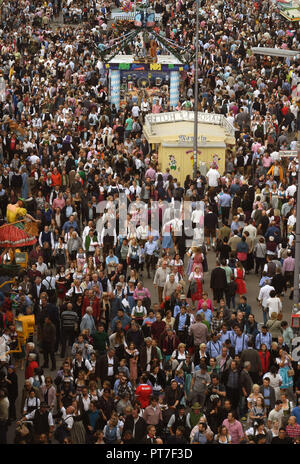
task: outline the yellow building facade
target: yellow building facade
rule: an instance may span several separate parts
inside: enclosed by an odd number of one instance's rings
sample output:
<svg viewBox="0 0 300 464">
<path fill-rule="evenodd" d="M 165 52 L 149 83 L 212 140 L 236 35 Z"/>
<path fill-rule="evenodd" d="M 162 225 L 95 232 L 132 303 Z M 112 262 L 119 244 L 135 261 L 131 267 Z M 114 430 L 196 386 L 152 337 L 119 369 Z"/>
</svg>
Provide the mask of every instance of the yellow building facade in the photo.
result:
<svg viewBox="0 0 300 464">
<path fill-rule="evenodd" d="M 152 114 L 146 116 L 144 128 L 143 132 L 146 138 L 154 147 L 158 154 L 158 160 L 162 171 L 165 172 L 169 167 L 171 175 L 183 184 L 187 175 L 193 176 L 193 147 L 194 115 L 194 111 L 179 111 L 179 112 Z M 223 115 L 208 113 L 198 113 L 198 160 L 197 167 L 204 175 L 215 160 L 218 164 L 220 173 L 223 174 L 225 167 L 225 152 L 227 145 L 235 145 L 234 128 Z"/>
</svg>

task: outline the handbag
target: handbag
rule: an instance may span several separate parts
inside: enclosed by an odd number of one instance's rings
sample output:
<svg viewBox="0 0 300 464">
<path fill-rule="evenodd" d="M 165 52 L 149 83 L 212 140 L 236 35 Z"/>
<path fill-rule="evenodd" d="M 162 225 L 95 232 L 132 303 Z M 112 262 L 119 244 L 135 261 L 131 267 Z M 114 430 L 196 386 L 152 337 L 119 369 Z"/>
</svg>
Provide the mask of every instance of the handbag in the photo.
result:
<svg viewBox="0 0 300 464">
<path fill-rule="evenodd" d="M 189 289 L 190 295 L 191 296 L 196 293 L 197 289 L 197 282 L 196 280 L 192 280 L 190 283 Z M 194 272 L 193 274 L 193 279 L 194 277 Z"/>
<path fill-rule="evenodd" d="M 293 370 L 292 368 L 288 370 L 288 375 L 289 377 L 293 377 L 295 375 L 294 368 Z"/>
<path fill-rule="evenodd" d="M 22 423 L 16 427 L 16 431 L 22 436 L 20 437 L 24 437 L 26 436 L 30 433 L 28 427 L 27 428 L 26 424 Z"/>
<path fill-rule="evenodd" d="M 246 261 L 247 257 L 247 253 L 245 252 L 238 252 L 237 255 L 237 259 L 238 257 L 239 261 Z"/>
</svg>

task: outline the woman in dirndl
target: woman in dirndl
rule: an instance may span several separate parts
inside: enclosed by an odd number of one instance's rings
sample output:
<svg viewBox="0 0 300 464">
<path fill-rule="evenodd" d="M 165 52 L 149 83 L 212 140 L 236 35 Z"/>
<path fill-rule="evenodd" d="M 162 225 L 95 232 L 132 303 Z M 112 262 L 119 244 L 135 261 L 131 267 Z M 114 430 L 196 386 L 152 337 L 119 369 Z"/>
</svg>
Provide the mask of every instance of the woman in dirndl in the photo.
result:
<svg viewBox="0 0 300 464">
<path fill-rule="evenodd" d="M 204 255 L 202 252 L 202 248 L 200 247 L 191 247 L 187 254 L 190 258 L 188 263 L 187 272 L 188 275 L 194 270 L 196 266 L 200 266 L 201 271 L 203 274 L 203 267 Z"/>
<path fill-rule="evenodd" d="M 202 286 L 203 279 L 203 275 L 202 266 L 196 264 L 195 268 L 194 269 L 190 274 L 189 278 L 190 284 L 189 291 L 187 296 L 190 296 L 192 303 L 193 308 L 197 308 L 198 302 L 202 297 L 203 289 L 203 284 Z"/>
<path fill-rule="evenodd" d="M 280 385 L 280 389 L 283 390 L 287 390 L 290 397 L 291 395 L 292 397 L 292 390 L 294 382 L 294 377 L 293 379 L 294 373 L 292 367 L 292 357 L 286 352 L 282 349 L 280 349 L 279 352 L 279 357 L 276 358 L 276 363 L 279 367 L 279 375 L 281 376 L 282 380 L 282 384 Z"/>
<path fill-rule="evenodd" d="M 234 270 L 234 274 L 236 285 L 237 283 L 236 294 L 243 295 L 244 295 L 248 292 L 246 290 L 245 279 L 244 281 L 245 275 L 245 270 L 242 264 L 239 260 Z"/>
<path fill-rule="evenodd" d="M 173 243 L 171 223 L 169 222 L 164 225 L 162 235 L 162 247 L 166 252 L 170 252 L 168 251 L 173 248 Z"/>
<path fill-rule="evenodd" d="M 24 207 L 25 199 L 19 198 L 15 204 L 7 204 L 7 210 L 6 215 L 8 223 L 0 227 L 0 248 L 17 248 L 34 245 L 38 240 L 31 231 L 31 221 L 35 223 L 39 222 L 30 215 Z M 26 221 L 27 217 L 30 221 Z"/>
</svg>

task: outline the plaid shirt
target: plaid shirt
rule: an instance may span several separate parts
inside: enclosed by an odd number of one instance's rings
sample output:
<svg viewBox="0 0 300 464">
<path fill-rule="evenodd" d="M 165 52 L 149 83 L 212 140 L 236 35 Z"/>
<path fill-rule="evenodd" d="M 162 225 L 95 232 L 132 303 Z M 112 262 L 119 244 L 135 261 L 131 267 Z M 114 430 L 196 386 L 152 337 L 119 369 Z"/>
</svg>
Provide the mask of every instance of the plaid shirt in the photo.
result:
<svg viewBox="0 0 300 464">
<path fill-rule="evenodd" d="M 293 425 L 295 426 L 289 425 L 286 426 L 286 430 L 287 434 L 290 438 L 295 439 L 299 437 L 300 437 L 300 425 L 298 424 Z"/>
<path fill-rule="evenodd" d="M 218 332 L 218 334 L 221 330 L 222 325 L 223 323 L 223 319 L 219 319 L 214 316 L 211 321 L 210 328 L 212 333 L 214 332 Z"/>
</svg>

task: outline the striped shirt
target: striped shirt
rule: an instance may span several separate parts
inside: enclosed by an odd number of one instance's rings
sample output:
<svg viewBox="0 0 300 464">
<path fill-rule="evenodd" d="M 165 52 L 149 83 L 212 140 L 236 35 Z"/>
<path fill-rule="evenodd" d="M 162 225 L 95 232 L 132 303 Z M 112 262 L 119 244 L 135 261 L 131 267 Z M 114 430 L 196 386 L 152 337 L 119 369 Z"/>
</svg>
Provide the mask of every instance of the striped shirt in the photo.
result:
<svg viewBox="0 0 300 464">
<path fill-rule="evenodd" d="M 61 327 L 64 328 L 73 328 L 74 330 L 74 326 L 78 321 L 78 316 L 76 312 L 74 311 L 66 310 L 61 313 Z"/>
</svg>

